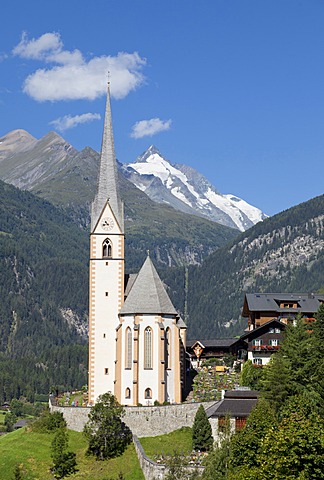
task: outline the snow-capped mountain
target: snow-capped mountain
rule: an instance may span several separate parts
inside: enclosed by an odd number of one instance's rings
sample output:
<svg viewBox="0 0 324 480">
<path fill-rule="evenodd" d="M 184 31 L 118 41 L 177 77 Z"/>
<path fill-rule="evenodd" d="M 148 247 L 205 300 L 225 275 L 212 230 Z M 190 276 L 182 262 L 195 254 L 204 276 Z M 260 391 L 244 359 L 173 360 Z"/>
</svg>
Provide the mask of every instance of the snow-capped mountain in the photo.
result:
<svg viewBox="0 0 324 480">
<path fill-rule="evenodd" d="M 133 163 L 123 165 L 122 169 L 125 176 L 137 187 L 146 193 L 151 199 L 160 203 L 166 203 L 178 210 L 207 218 L 216 222 L 244 231 L 267 217 L 262 211 L 232 194 L 221 194 L 216 189 L 204 176 L 192 168 L 185 165 L 172 164 L 164 158 L 156 147 L 152 145 Z"/>
</svg>

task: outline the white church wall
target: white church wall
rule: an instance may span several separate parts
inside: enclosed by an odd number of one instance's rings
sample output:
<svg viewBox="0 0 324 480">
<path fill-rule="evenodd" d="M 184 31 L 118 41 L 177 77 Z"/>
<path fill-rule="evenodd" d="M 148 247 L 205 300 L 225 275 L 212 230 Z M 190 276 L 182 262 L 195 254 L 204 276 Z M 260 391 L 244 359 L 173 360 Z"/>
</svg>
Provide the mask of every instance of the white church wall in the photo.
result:
<svg viewBox="0 0 324 480">
<path fill-rule="evenodd" d="M 142 315 L 140 323 L 139 348 L 139 357 L 138 361 L 139 365 L 139 378 L 138 383 L 139 403 L 145 405 L 153 405 L 154 401 L 158 399 L 159 395 L 159 368 L 160 364 L 159 351 L 159 340 L 161 333 L 161 331 L 158 323 L 160 318 L 153 315 Z M 152 329 L 152 368 L 148 369 L 144 368 L 144 345 L 145 329 L 149 327 Z M 147 388 L 151 389 L 152 394 L 150 398 L 145 398 L 145 392 Z"/>
<path fill-rule="evenodd" d="M 124 405 L 133 405 L 134 401 L 133 396 L 133 389 L 134 369 L 135 367 L 133 362 L 134 358 L 134 316 L 124 316 L 121 328 L 122 330 L 122 343 L 121 348 L 122 352 L 121 359 L 122 365 L 121 372 L 122 370 L 121 381 L 121 400 Z M 129 327 L 132 333 L 132 356 L 131 367 L 130 369 L 126 368 L 126 332 Z M 126 398 L 125 392 L 128 387 L 130 390 L 130 398 Z"/>
</svg>

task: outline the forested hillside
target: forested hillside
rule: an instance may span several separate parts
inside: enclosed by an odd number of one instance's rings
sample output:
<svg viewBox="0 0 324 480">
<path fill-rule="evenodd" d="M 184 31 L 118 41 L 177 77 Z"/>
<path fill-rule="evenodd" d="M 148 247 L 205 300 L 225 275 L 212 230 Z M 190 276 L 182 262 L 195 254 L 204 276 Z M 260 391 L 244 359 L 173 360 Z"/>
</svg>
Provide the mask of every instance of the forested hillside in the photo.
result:
<svg viewBox="0 0 324 480">
<path fill-rule="evenodd" d="M 13 396 L 19 398 L 20 394 L 26 395 L 31 399 L 36 393 L 47 393 L 51 384 L 63 383 L 67 386 L 82 386 L 86 381 L 86 338 L 83 334 L 86 320 L 87 288 L 88 279 L 87 266 L 88 238 L 75 224 L 49 203 L 32 195 L 0 182 L 0 333 L 0 402 Z"/>
<path fill-rule="evenodd" d="M 52 384 L 61 384 L 68 388 L 80 387 L 87 382 L 87 337 L 89 233 L 75 224 L 74 220 L 60 209 L 28 192 L 20 190 L 0 181 L 0 290 L 1 294 L 0 313 L 0 402 L 23 394 L 31 400 L 36 393 L 47 393 Z M 217 236 L 218 226 L 207 220 L 182 214 L 167 207 L 161 208 L 132 186 L 136 193 L 144 196 L 140 205 L 136 205 L 138 197 L 130 194 L 126 212 L 128 225 L 134 225 L 126 239 L 127 272 L 138 271 L 149 248 L 156 262 L 163 265 L 178 261 L 180 251 L 189 260 L 194 262 L 207 255 L 209 249 L 214 249 L 218 241 L 226 243 L 226 237 L 233 238 L 235 231 L 222 226 Z M 138 227 L 138 218 L 143 215 L 142 228 Z M 205 245 L 200 239 L 201 234 L 207 237 Z M 183 292 L 183 283 L 179 290 Z"/>
<path fill-rule="evenodd" d="M 79 387 L 86 383 L 87 361 L 88 261 L 88 232 L 78 226 L 64 213 L 46 201 L 0 181 L 0 290 L 1 294 L 0 313 L 0 401 L 24 394 L 31 399 L 35 393 L 46 393 L 52 384 L 62 384 L 66 387 Z M 188 338 L 219 338 L 242 332 L 245 324 L 239 317 L 245 291 L 317 291 L 324 286 L 324 226 L 324 195 L 268 219 L 242 234 L 227 247 L 221 248 L 206 259 L 201 267 L 167 268 L 168 257 L 162 258 L 162 246 L 172 256 L 173 242 L 185 252 L 192 239 L 198 240 L 201 232 L 213 241 L 208 220 L 184 221 L 182 215 L 170 209 L 169 216 L 174 222 L 164 223 L 163 212 L 149 200 L 136 210 L 129 200 L 126 210 L 127 221 L 134 226 L 126 237 L 126 272 L 137 271 L 148 249 L 155 253 L 157 266 L 175 306 L 188 323 Z M 141 228 L 137 227 L 137 217 L 143 215 L 144 223 Z M 184 239 L 185 231 L 189 238 Z"/>
<path fill-rule="evenodd" d="M 241 235 L 227 246 L 210 255 L 199 268 L 189 267 L 187 300 L 188 304 L 188 315 L 189 337 L 216 338 L 242 332 L 246 325 L 244 320 L 239 320 L 245 292 L 315 292 L 324 287 L 324 194 L 263 221 Z M 178 278 L 173 273 L 168 279 L 170 285 L 175 285 L 184 276 L 183 270 L 178 272 Z M 170 288 L 176 290 L 176 285 Z"/>
</svg>

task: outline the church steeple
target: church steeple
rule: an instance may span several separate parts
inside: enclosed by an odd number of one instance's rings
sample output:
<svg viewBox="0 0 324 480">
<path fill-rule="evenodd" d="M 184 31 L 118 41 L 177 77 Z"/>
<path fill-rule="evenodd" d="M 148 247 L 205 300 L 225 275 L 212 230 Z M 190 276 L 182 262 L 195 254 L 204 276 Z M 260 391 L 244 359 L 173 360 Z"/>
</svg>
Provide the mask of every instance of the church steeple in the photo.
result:
<svg viewBox="0 0 324 480">
<path fill-rule="evenodd" d="M 110 101 L 110 84 L 108 83 L 105 117 L 102 141 L 99 173 L 97 191 L 95 198 L 92 205 L 91 224 L 91 231 L 93 231 L 106 204 L 107 200 L 122 231 L 124 227 L 123 210 L 123 206 L 119 196 L 117 164 L 115 152 Z"/>
</svg>

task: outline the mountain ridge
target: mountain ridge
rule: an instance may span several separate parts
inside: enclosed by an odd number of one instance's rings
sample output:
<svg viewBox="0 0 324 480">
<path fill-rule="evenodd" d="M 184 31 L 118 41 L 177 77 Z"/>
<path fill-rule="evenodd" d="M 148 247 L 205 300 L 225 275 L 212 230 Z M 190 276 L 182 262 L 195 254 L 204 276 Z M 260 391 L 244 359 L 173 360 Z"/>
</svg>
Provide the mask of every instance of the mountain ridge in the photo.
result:
<svg viewBox="0 0 324 480">
<path fill-rule="evenodd" d="M 155 146 L 151 145 L 143 154 L 138 157 L 135 162 L 122 165 L 122 170 L 125 176 L 140 189 L 146 193 L 153 201 L 165 202 L 179 210 L 196 215 L 205 217 L 211 220 L 244 231 L 268 216 L 259 209 L 249 204 L 235 195 L 229 194 L 222 194 L 200 173 L 191 167 L 183 164 L 172 164 L 166 160 Z"/>
<path fill-rule="evenodd" d="M 261 210 L 248 204 L 234 195 L 229 194 L 223 195 L 201 174 L 191 167 L 184 165 L 172 164 L 166 160 L 155 146 L 151 145 L 133 164 L 119 164 L 119 169 L 126 178 L 154 201 L 162 204 L 166 204 L 184 213 L 199 216 L 220 224 L 243 231 L 250 227 L 257 222 L 267 217 Z M 28 132 L 21 130 L 15 130 L 0 138 L 0 178 L 5 181 L 21 188 L 29 190 L 43 196 L 56 204 L 58 201 L 55 194 L 51 194 L 48 184 L 52 179 L 55 185 L 55 175 L 63 179 L 64 173 L 70 169 L 77 168 L 82 170 L 82 162 L 86 162 L 86 154 L 91 160 L 85 168 L 89 182 L 87 186 L 84 180 L 80 180 L 80 191 L 83 197 L 87 194 L 87 208 L 93 197 L 98 168 L 99 154 L 89 147 L 85 147 L 80 153 L 62 137 L 55 132 L 50 132 L 38 140 L 31 136 Z M 150 173 L 140 176 L 134 165 L 152 166 L 152 157 L 158 160 L 158 164 L 164 166 L 164 171 L 169 171 L 170 175 L 162 181 L 160 172 L 153 168 Z M 74 199 L 67 203 L 78 204 L 77 195 L 74 193 Z M 73 196 L 73 192 L 65 192 L 66 196 Z M 14 150 L 15 140 L 17 144 L 17 151 Z M 47 184 L 45 190 L 42 184 Z M 26 141 L 26 147 L 22 146 Z"/>
</svg>

